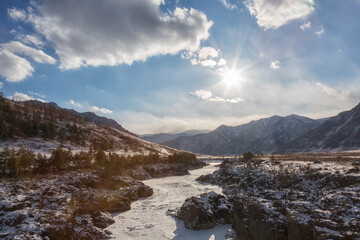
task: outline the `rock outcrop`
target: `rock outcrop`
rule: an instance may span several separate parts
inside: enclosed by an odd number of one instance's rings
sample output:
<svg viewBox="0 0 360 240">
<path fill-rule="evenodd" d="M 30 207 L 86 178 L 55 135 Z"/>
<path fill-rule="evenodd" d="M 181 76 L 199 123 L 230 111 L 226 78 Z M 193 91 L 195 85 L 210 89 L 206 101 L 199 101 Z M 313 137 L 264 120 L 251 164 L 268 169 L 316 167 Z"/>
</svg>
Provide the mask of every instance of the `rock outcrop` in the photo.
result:
<svg viewBox="0 0 360 240">
<path fill-rule="evenodd" d="M 266 240 L 287 239 L 291 240 L 346 239 L 360 239 L 360 171 L 354 170 L 351 162 L 328 162 L 320 161 L 316 162 L 292 161 L 283 161 L 279 162 L 265 160 L 261 161 L 235 162 L 230 166 L 229 162 L 222 164 L 221 168 L 212 174 L 199 177 L 197 180 L 221 185 L 226 196 L 232 200 L 233 206 L 232 225 L 239 239 Z"/>
<path fill-rule="evenodd" d="M 176 217 L 184 221 L 185 227 L 191 229 L 195 230 L 208 229 L 214 227 L 218 223 L 224 224 L 228 224 L 232 222 L 232 205 L 227 198 L 223 195 L 218 194 L 214 192 L 210 192 L 202 194 L 198 197 L 193 197 L 186 199 L 184 204 L 180 208 L 176 214 Z"/>
</svg>

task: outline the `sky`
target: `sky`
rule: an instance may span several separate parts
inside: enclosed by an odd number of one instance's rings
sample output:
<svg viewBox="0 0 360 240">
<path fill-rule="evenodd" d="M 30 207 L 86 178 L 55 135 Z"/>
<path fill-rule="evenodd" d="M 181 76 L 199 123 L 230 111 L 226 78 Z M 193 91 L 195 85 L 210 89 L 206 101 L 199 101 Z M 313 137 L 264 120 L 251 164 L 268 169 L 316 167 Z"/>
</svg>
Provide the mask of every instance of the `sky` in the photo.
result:
<svg viewBox="0 0 360 240">
<path fill-rule="evenodd" d="M 82 112 L 91 111 L 99 115 L 114 119 L 127 129 L 137 134 L 168 132 L 179 132 L 192 129 L 213 129 L 223 124 L 234 126 L 265 117 L 276 115 L 284 116 L 294 114 L 315 118 L 329 117 L 350 109 L 360 102 L 360 0 L 288 0 L 84 0 L 0 0 L 0 90 L 5 97 L 16 100 L 36 99 L 40 101 L 55 102 L 60 106 Z"/>
</svg>

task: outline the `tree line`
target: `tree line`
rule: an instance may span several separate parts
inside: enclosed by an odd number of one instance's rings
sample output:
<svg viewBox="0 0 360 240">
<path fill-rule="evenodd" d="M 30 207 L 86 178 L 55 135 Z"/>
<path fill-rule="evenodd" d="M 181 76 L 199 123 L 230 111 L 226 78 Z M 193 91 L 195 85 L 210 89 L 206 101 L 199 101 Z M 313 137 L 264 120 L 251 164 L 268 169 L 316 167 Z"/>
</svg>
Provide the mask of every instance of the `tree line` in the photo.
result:
<svg viewBox="0 0 360 240">
<path fill-rule="evenodd" d="M 148 164 L 161 163 L 184 163 L 196 160 L 195 155 L 188 153 L 175 153 L 166 158 L 162 158 L 156 153 L 150 153 L 147 155 L 122 156 L 116 153 L 106 153 L 100 148 L 94 150 L 91 146 L 88 151 L 82 151 L 74 154 L 70 149 L 64 149 L 60 147 L 53 150 L 50 156 L 46 156 L 42 154 L 37 154 L 32 151 L 21 148 L 17 150 L 7 148 L 6 146 L 0 153 L 0 178 L 7 178 L 30 177 L 40 175 L 60 173 L 64 171 L 68 171 L 84 169 L 93 170 L 100 170 L 103 174 L 107 176 L 119 174 L 124 170 L 132 169 L 139 166 L 143 166 Z"/>
</svg>

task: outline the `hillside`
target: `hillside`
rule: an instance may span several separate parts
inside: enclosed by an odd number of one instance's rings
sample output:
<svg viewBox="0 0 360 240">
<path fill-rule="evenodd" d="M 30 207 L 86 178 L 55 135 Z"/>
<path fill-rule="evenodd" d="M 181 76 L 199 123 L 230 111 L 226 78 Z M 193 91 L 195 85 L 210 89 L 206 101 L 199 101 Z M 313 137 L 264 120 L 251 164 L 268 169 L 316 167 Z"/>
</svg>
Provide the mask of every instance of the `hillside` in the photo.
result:
<svg viewBox="0 0 360 240">
<path fill-rule="evenodd" d="M 165 142 L 162 144 L 179 149 L 198 153 L 214 155 L 235 154 L 241 154 L 248 151 L 266 153 L 270 153 L 290 142 L 307 132 L 316 128 L 321 125 L 318 121 L 305 117 L 294 115 L 290 115 L 285 117 L 275 116 L 258 120 L 245 124 L 233 127 L 223 125 L 208 133 L 187 137 L 179 137 L 171 141 Z"/>
<path fill-rule="evenodd" d="M 99 147 L 104 150 L 114 152 L 123 155 L 127 155 L 155 153 L 162 155 L 168 155 L 176 152 L 176 150 L 143 140 L 139 138 L 134 134 L 125 129 L 115 121 L 89 112 L 83 113 L 79 113 L 73 110 L 65 109 L 58 106 L 54 103 L 44 103 L 37 101 L 16 102 L 5 98 L 0 98 L 0 135 L 1 139 L 0 144 L 0 148 L 8 147 L 17 149 L 21 147 L 32 150 L 39 153 L 50 154 L 53 149 L 60 145 L 73 151 L 77 152 L 82 150 L 87 151 L 90 146 L 95 147 Z"/>
<path fill-rule="evenodd" d="M 336 116 L 330 118 L 317 128 L 307 133 L 293 141 L 279 150 L 279 152 L 300 152 L 319 151 L 323 152 L 328 151 L 332 151 L 353 150 L 360 149 L 360 104 L 348 111 L 341 112 Z"/>
</svg>

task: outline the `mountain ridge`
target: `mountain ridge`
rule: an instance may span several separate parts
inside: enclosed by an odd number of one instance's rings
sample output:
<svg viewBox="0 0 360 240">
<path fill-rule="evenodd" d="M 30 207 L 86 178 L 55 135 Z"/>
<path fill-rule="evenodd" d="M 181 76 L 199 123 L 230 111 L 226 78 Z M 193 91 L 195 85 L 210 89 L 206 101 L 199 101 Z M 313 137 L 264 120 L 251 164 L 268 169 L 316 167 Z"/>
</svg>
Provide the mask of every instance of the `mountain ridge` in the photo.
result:
<svg viewBox="0 0 360 240">
<path fill-rule="evenodd" d="M 320 151 L 349 150 L 353 150 L 360 149 L 360 103 L 350 110 L 341 112 L 337 115 L 328 119 L 322 124 L 317 128 L 311 131 L 296 139 L 277 151 L 278 152 L 301 152 Z"/>
<path fill-rule="evenodd" d="M 235 126 L 228 126 L 222 125 L 208 133 L 187 137 L 180 137 L 174 140 L 162 143 L 165 145 L 173 147 L 178 149 L 190 151 L 203 154 L 219 155 L 230 154 L 241 154 L 247 151 L 269 153 L 300 136 L 306 132 L 312 130 L 321 124 L 315 120 L 293 114 L 283 117 L 277 115 L 267 118 L 263 118 L 258 120 L 254 120 L 246 124 Z"/>
</svg>

